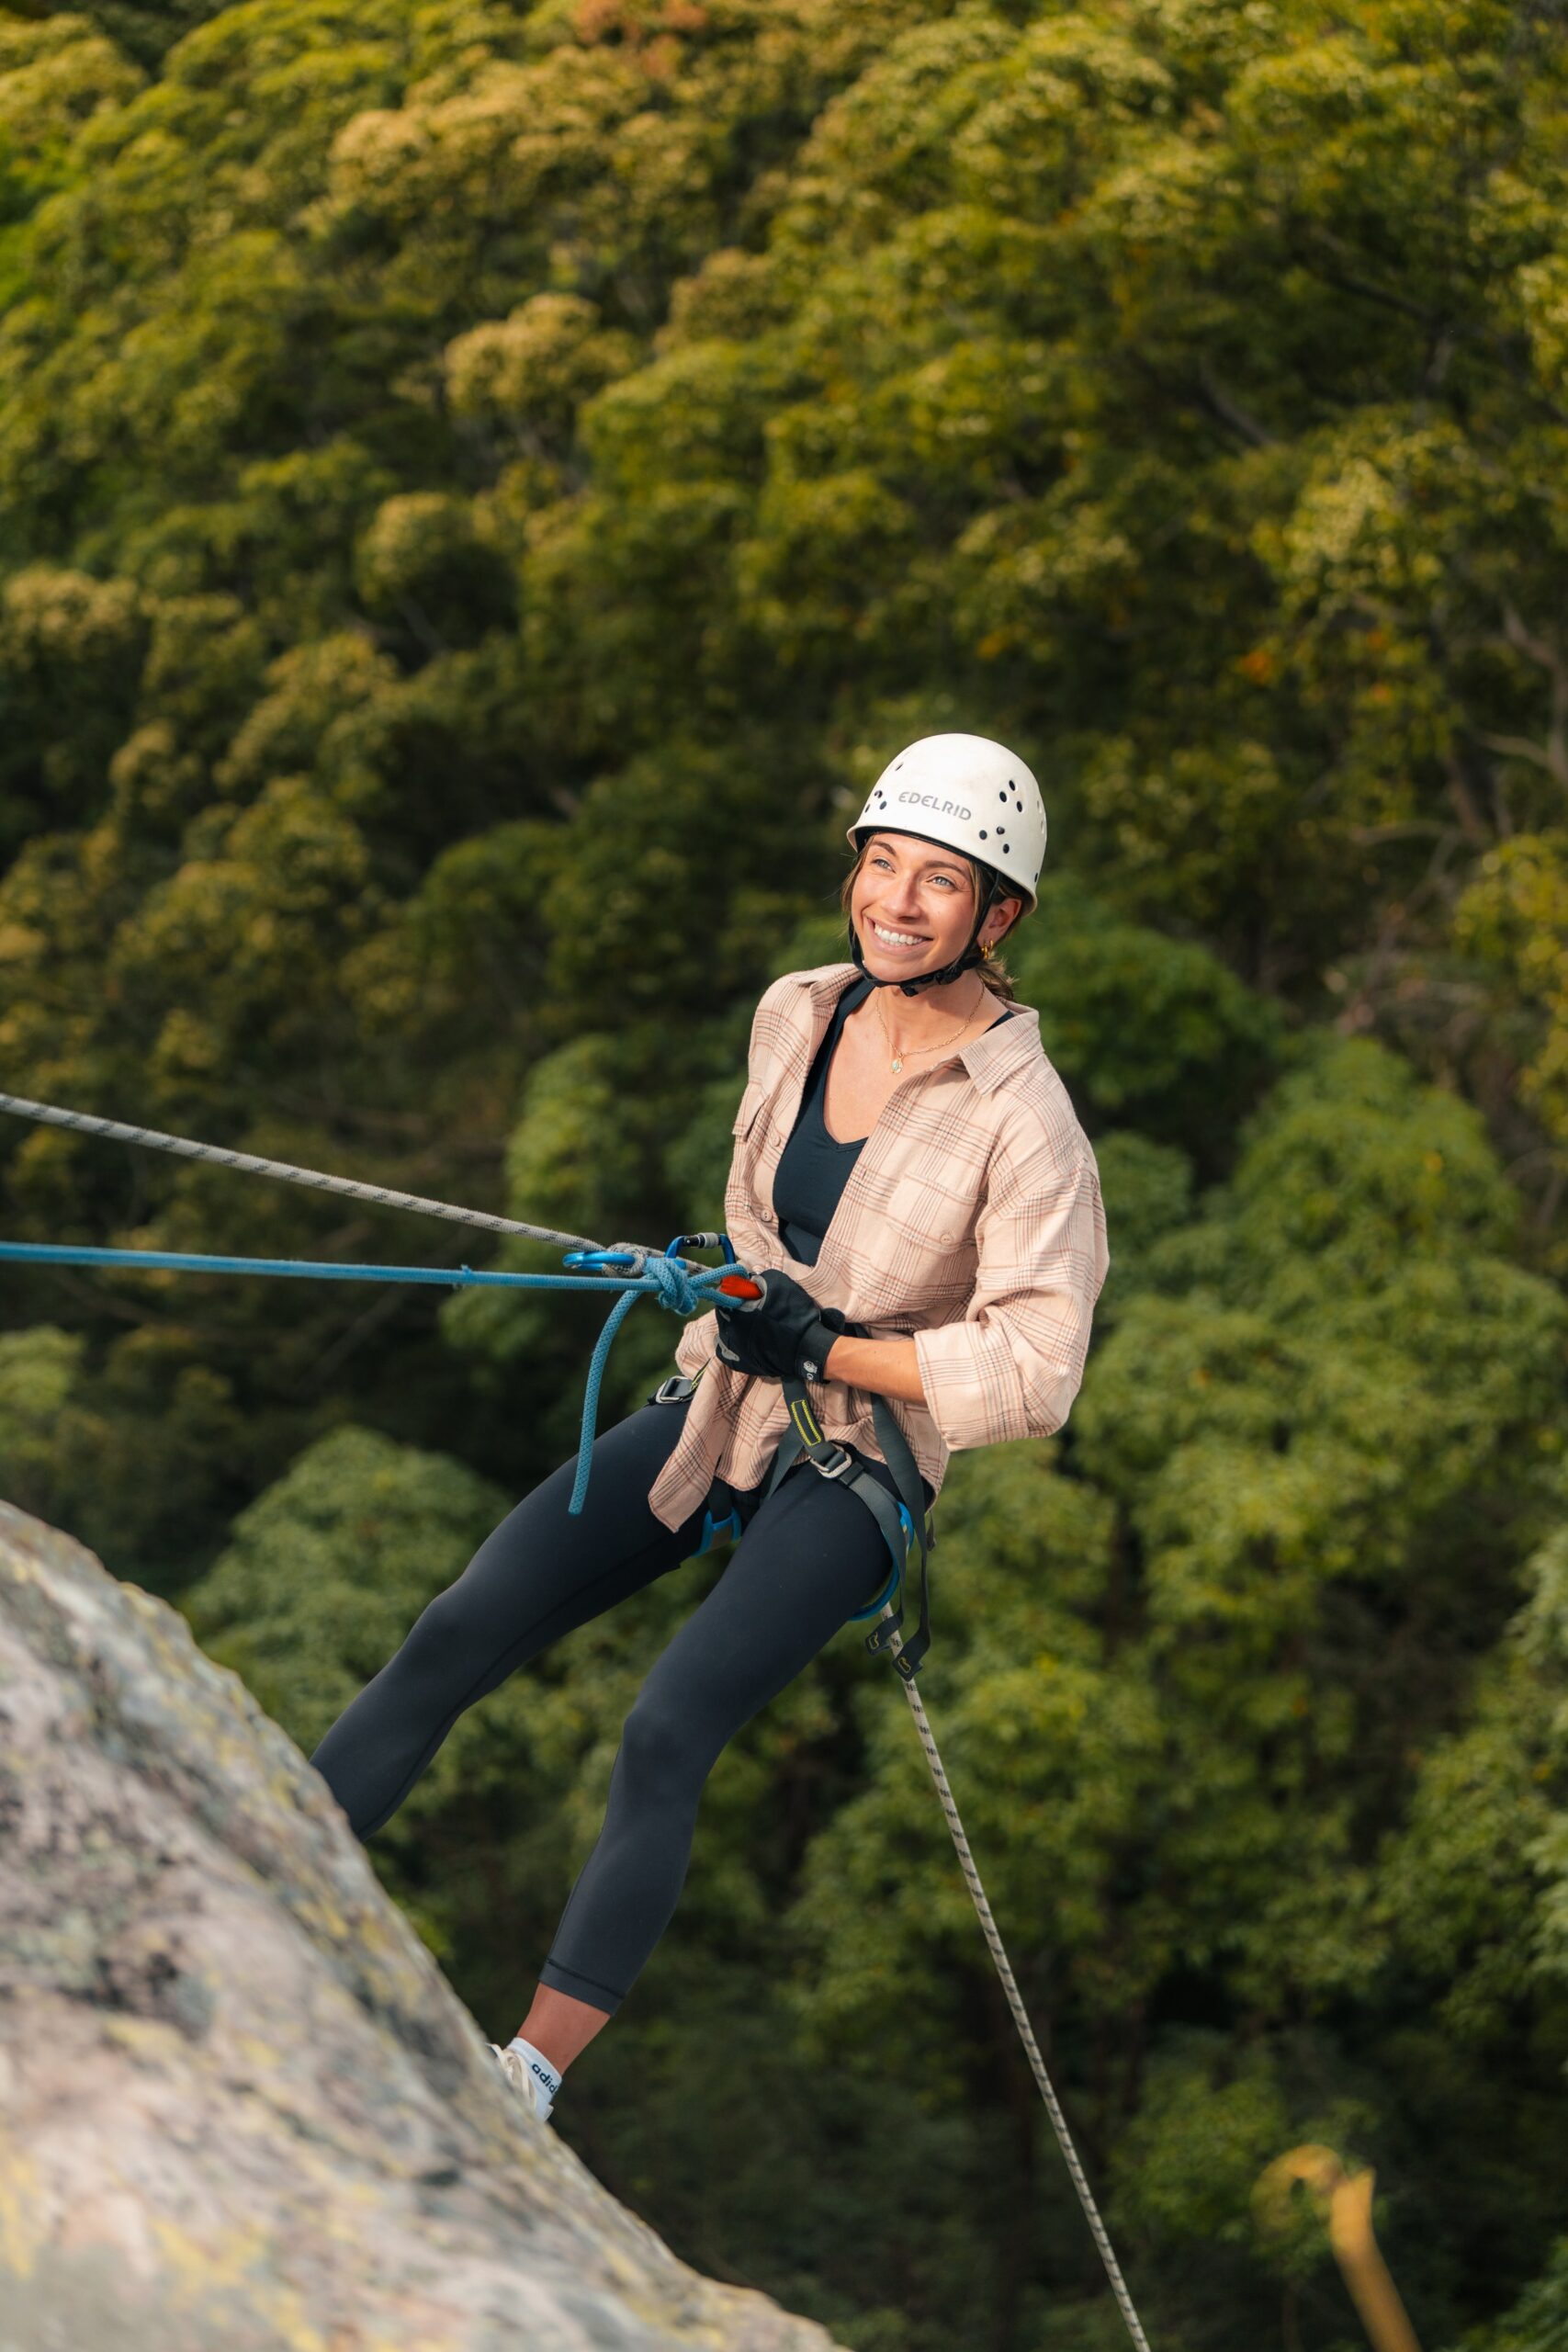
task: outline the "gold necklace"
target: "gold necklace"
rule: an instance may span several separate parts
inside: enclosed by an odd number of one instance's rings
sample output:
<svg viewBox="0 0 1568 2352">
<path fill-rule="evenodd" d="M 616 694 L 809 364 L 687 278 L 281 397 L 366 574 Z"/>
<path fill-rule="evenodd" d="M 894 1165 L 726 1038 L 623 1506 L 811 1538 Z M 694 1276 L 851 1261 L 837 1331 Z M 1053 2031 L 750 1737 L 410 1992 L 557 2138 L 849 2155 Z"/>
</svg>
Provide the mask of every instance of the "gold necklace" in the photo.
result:
<svg viewBox="0 0 1568 2352">
<path fill-rule="evenodd" d="M 893 1056 L 889 1064 L 892 1073 L 897 1074 L 901 1071 L 906 1053 L 921 1056 L 947 1046 L 973 1022 L 975 1016 L 973 1012 L 964 1018 L 948 1038 L 940 1042 L 938 1046 L 926 1048 L 907 1049 Z M 878 998 L 879 1016 L 886 1042 L 891 1053 L 891 1040 L 887 1032 L 885 1011 L 882 1002 L 883 992 L 880 989 L 877 992 Z"/>
</svg>

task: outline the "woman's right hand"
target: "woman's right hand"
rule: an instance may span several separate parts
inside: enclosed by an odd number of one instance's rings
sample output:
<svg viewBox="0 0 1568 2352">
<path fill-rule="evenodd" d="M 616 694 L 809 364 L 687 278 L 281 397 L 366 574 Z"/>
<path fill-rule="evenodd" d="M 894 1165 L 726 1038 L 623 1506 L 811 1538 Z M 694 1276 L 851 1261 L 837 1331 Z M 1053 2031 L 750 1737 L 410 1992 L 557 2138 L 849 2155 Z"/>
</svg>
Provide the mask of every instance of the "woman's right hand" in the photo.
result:
<svg viewBox="0 0 1568 2352">
<path fill-rule="evenodd" d="M 833 1340 L 850 1329 L 840 1309 L 821 1306 L 793 1277 L 776 1267 L 754 1275 L 763 1294 L 755 1301 L 717 1304 L 716 1351 L 726 1365 L 755 1376 L 781 1380 L 795 1378 L 811 1381 L 823 1379 L 825 1360 Z"/>
</svg>

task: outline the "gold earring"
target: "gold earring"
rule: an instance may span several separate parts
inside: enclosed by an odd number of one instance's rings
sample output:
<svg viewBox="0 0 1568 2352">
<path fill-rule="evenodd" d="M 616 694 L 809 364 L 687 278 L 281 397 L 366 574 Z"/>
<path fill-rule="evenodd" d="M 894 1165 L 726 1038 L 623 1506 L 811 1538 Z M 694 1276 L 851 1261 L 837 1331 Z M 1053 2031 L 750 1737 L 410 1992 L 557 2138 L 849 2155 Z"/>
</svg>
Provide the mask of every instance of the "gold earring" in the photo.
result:
<svg viewBox="0 0 1568 2352">
<path fill-rule="evenodd" d="M 994 942 L 981 942 L 981 950 L 983 957 L 987 960 L 992 958 L 994 952 Z"/>
</svg>

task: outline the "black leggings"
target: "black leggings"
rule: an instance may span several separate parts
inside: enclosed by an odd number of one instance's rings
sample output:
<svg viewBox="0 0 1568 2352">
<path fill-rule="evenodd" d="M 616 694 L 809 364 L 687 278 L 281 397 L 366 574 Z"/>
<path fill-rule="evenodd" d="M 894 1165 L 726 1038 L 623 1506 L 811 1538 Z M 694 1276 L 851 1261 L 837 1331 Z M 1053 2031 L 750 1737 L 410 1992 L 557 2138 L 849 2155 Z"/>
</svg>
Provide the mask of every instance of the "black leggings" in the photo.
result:
<svg viewBox="0 0 1568 2352">
<path fill-rule="evenodd" d="M 875 1519 L 852 1493 L 797 1463 L 761 1508 L 760 1487 L 738 1498 L 744 1530 L 720 1578 L 655 1662 L 625 1725 L 602 1831 L 573 1887 L 540 1981 L 614 2014 L 668 1925 L 684 1882 L 701 1790 L 724 1745 L 804 1668 L 848 1619 L 879 1591 L 892 1566 Z M 704 1506 L 674 1531 L 653 1516 L 646 1498 L 684 1424 L 686 1404 L 648 1405 L 595 1439 L 588 1498 L 579 1518 L 568 1513 L 576 1462 L 561 1464 L 499 1524 L 456 1582 L 427 1605 L 398 1651 L 331 1727 L 311 1758 L 362 1838 L 389 1819 L 434 1757 L 458 1714 L 558 1639 L 680 1565 L 701 1543 Z M 895 1492 L 884 1464 L 866 1464 Z"/>
</svg>

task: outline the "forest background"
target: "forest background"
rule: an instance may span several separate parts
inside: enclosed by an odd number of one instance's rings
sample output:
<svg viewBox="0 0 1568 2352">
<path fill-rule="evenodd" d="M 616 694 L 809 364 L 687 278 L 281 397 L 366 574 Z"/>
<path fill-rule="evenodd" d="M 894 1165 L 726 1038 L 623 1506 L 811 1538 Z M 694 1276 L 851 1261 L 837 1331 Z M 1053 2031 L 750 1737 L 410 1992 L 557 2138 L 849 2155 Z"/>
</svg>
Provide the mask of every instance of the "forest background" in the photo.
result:
<svg viewBox="0 0 1568 2352">
<path fill-rule="evenodd" d="M 929 1702 L 1007 1938 L 1161 2352 L 1333 2352 L 1360 2340 L 1313 2218 L 1270 2237 L 1251 2199 L 1268 2160 L 1309 2138 L 1379 2168 L 1379 2228 L 1425 2344 L 1509 2352 L 1568 2346 L 1568 29 L 1559 0 L 1089 0 L 1079 8 L 904 0 L 248 0 L 0 12 L 0 1061 L 11 1090 L 599 1235 L 662 1240 L 717 1217 L 751 1010 L 773 974 L 839 958 L 843 828 L 884 760 L 921 731 L 967 727 L 1018 745 L 1043 778 L 1052 829 L 1041 906 L 1008 958 L 1100 1157 L 1114 1258 L 1081 1397 L 1059 1437 L 956 1456 L 942 1503 Z M 1109 2352 L 1122 2338 L 979 1939 L 896 1680 L 849 1633 L 719 1762 L 678 1919 L 618 2022 L 574 2070 L 559 2128 L 607 2182 L 705 2270 L 758 2284 L 863 2352 Z M 9 1272 L 0 1296 L 0 1471 L 6 1490 L 172 1601 L 307 1749 L 511 1500 L 570 1453 L 598 1306 L 588 1300 Z M 490 2032 L 510 2031 L 600 1814 L 620 1724 L 652 1653 L 724 1566 L 721 1552 L 580 1634 L 461 1721 L 372 1859 Z M 264 1184 L 14 1125 L 0 1138 L 6 1232 L 45 1240 L 456 1263 L 473 1242 Z M 671 1361 L 675 1327 L 644 1305 L 613 1353 L 603 1418 L 635 1409 Z"/>
</svg>

